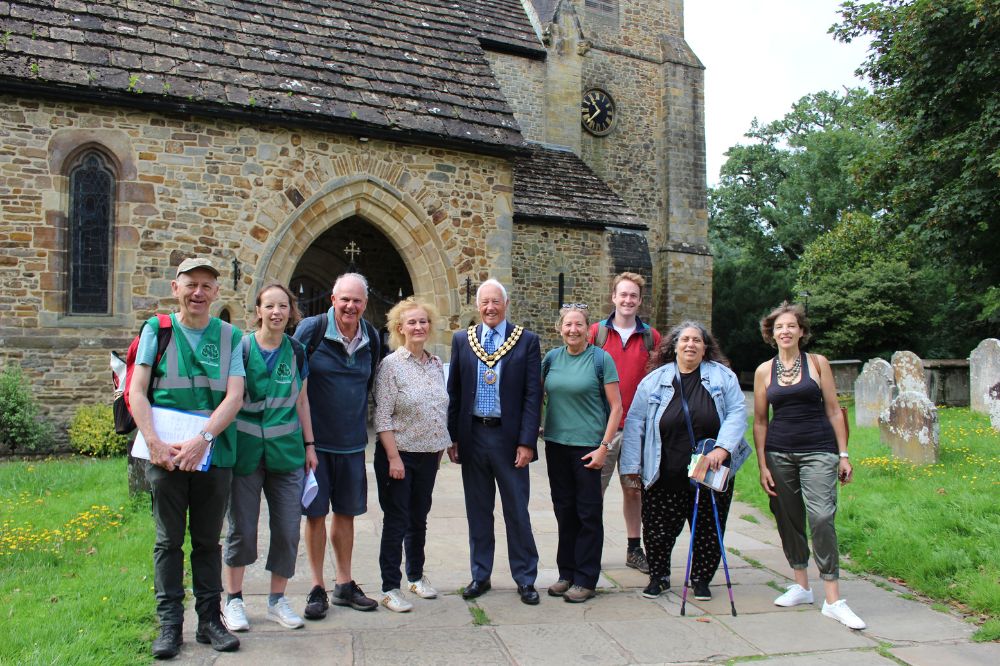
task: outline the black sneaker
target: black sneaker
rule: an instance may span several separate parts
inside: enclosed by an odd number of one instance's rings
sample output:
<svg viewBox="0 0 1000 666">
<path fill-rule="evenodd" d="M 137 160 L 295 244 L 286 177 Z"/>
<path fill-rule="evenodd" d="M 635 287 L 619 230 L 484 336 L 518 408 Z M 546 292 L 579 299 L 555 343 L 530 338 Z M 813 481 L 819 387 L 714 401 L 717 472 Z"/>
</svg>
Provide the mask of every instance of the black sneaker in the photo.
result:
<svg viewBox="0 0 1000 666">
<path fill-rule="evenodd" d="M 697 600 L 705 601 L 713 599 L 708 583 L 703 581 L 692 581 L 692 585 L 694 593 L 694 598 Z"/>
<path fill-rule="evenodd" d="M 343 584 L 336 584 L 332 596 L 332 604 L 340 606 L 348 606 L 356 610 L 363 611 L 371 611 L 376 609 L 378 604 L 375 600 L 366 596 L 358 585 L 353 580 Z"/>
<path fill-rule="evenodd" d="M 182 626 L 179 624 L 169 624 L 167 625 L 161 625 L 159 634 L 152 644 L 152 654 L 155 659 L 171 659 L 179 654 L 180 648 L 182 644 Z"/>
<path fill-rule="evenodd" d="M 667 591 L 670 587 L 669 576 L 665 576 L 660 578 L 651 577 L 648 585 L 642 592 L 642 596 L 649 599 L 653 599 L 659 597 L 662 593 Z"/>
<path fill-rule="evenodd" d="M 222 624 L 220 614 L 217 612 L 199 619 L 196 634 L 197 642 L 210 645 L 215 651 L 228 652 L 237 650 L 240 645 L 239 639 L 234 635 Z"/>
<path fill-rule="evenodd" d="M 647 574 L 649 573 L 649 566 L 645 555 L 641 547 L 640 547 L 633 550 L 627 551 L 626 563 L 627 567 L 636 569 L 642 573 Z"/>
<path fill-rule="evenodd" d="M 304 611 L 304 618 L 312 620 L 324 619 L 329 608 L 329 599 L 326 591 L 322 586 L 316 585 L 312 589 L 307 596 L 307 602 Z"/>
</svg>

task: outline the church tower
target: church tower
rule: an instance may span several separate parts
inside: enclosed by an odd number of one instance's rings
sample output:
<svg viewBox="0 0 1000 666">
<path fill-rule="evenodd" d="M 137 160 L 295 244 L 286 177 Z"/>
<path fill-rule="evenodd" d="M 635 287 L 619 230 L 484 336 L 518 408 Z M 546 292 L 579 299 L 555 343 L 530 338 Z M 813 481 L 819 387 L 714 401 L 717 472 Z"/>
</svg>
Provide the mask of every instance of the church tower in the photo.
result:
<svg viewBox="0 0 1000 666">
<path fill-rule="evenodd" d="M 683 0 L 536 0 L 532 3 L 541 16 L 547 49 L 545 141 L 570 147 L 646 222 L 650 261 L 652 279 L 644 307 L 660 329 L 689 317 L 711 323 L 712 258 L 708 246 L 704 128 L 704 67 L 684 40 Z M 612 272 L 638 268 L 629 242 L 611 234 Z M 581 122 L 559 122 L 575 112 Z"/>
</svg>

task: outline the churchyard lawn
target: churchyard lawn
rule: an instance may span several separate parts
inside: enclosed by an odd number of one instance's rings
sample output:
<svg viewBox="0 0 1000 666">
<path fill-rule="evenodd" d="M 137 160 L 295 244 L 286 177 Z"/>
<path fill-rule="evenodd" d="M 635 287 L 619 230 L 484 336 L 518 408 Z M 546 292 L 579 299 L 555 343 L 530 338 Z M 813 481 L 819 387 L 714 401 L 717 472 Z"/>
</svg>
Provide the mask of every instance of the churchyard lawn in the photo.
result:
<svg viewBox="0 0 1000 666">
<path fill-rule="evenodd" d="M 972 413 L 967 408 L 938 408 L 941 427 L 939 463 L 920 467 L 891 457 L 888 447 L 880 444 L 878 427 L 851 428 L 849 450 L 854 468 L 854 482 L 841 488 L 837 521 L 839 550 L 851 559 L 841 565 L 855 572 L 870 572 L 905 585 L 914 592 L 947 604 L 970 616 L 980 627 L 974 637 L 978 641 L 1000 640 L 1000 434 L 990 428 L 988 416 Z M 766 495 L 760 487 L 755 456 L 737 476 L 737 498 L 756 506 L 770 516 Z M 850 423 L 854 424 L 853 405 L 849 405 Z"/>
<path fill-rule="evenodd" d="M 124 459 L 96 460 L 76 457 L 68 459 L 0 463 L 0 664 L 100 663 L 105 664 L 132 664 L 150 661 L 149 644 L 155 630 L 151 551 L 153 529 L 148 498 L 129 503 Z"/>
</svg>

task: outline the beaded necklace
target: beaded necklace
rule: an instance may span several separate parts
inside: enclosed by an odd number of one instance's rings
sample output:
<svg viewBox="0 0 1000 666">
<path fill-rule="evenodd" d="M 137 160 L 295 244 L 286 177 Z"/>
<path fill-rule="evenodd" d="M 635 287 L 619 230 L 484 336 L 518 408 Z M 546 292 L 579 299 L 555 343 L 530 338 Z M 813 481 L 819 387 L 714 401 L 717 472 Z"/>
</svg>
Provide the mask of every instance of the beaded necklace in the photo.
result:
<svg viewBox="0 0 1000 666">
<path fill-rule="evenodd" d="M 783 364 L 779 355 L 776 359 L 776 372 L 779 383 L 783 385 L 790 385 L 795 381 L 801 371 L 802 365 L 802 356 L 799 354 L 790 368 L 786 368 Z"/>
</svg>

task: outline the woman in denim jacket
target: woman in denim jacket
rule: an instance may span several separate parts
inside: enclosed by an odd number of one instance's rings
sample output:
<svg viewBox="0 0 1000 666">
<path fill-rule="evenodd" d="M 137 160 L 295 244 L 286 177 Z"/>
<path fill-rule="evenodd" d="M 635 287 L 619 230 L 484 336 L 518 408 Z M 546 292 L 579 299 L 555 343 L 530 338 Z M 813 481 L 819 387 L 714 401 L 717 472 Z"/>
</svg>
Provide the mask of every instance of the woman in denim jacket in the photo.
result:
<svg viewBox="0 0 1000 666">
<path fill-rule="evenodd" d="M 645 598 L 655 598 L 668 589 L 671 550 L 686 521 L 690 522 L 694 505 L 695 489 L 686 475 L 691 455 L 691 443 L 677 387 L 682 386 L 689 405 L 696 440 L 711 438 L 717 441 L 715 449 L 706 455 L 711 469 L 716 469 L 728 459 L 734 474 L 752 452 L 743 435 L 747 426 L 747 407 L 735 374 L 723 364 L 724 358 L 715 340 L 703 324 L 695 321 L 685 321 L 671 329 L 650 361 L 651 372 L 640 383 L 625 422 L 620 463 L 621 475 L 641 475 L 643 538 L 646 542 L 651 581 L 642 593 Z M 709 519 L 697 523 L 691 578 L 696 600 L 711 599 L 709 585 L 719 565 L 721 554 L 713 520 Z M 733 494 L 733 483 L 731 478 L 727 490 L 715 494 L 719 518 L 723 531 Z M 700 496 L 699 513 L 712 517 L 711 496 L 706 492 Z"/>
</svg>

